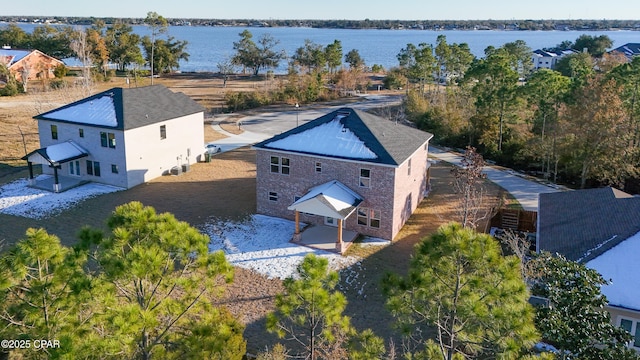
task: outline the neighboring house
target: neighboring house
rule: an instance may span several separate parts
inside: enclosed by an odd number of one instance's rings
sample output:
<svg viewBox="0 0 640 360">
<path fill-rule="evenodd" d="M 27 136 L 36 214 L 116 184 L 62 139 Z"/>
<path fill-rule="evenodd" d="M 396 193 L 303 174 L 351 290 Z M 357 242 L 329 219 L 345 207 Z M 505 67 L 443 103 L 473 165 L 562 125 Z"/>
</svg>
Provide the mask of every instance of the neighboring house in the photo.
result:
<svg viewBox="0 0 640 360">
<path fill-rule="evenodd" d="M 533 68 L 536 69 L 546 68 L 547 69 L 554 69 L 558 61 L 563 57 L 567 55 L 576 53 L 576 51 L 570 49 L 557 51 L 546 51 L 538 49 L 538 50 L 533 51 L 532 58 L 533 64 Z"/>
<path fill-rule="evenodd" d="M 619 52 L 623 54 L 627 57 L 629 61 L 631 61 L 633 57 L 640 55 L 640 43 L 628 43 L 626 44 L 621 46 L 610 51 L 611 52 Z"/>
<path fill-rule="evenodd" d="M 24 82 L 25 75 L 27 80 L 54 78 L 53 70 L 60 65 L 65 63 L 38 50 L 20 50 L 3 47 L 0 51 L 0 63 L 5 64 L 10 72 L 18 82 Z"/>
<path fill-rule="evenodd" d="M 257 152 L 257 213 L 296 220 L 296 230 L 299 221 L 319 225 L 328 225 L 362 234 L 389 240 L 393 239 L 424 197 L 428 187 L 428 144 L 433 135 L 365 112 L 348 108 L 342 108 L 255 145 Z M 342 253 L 341 229 L 335 247 Z"/>
<path fill-rule="evenodd" d="M 613 323 L 626 329 L 635 337 L 629 345 L 640 352 L 640 279 L 635 271 L 640 257 L 640 198 L 612 188 L 601 188 L 574 191 L 540 194 L 538 215 L 537 250 L 560 254 L 571 260 L 579 262 L 599 272 L 610 284 L 602 287 L 602 292 L 607 298 L 609 302 L 607 309 L 610 313 Z"/>
<path fill-rule="evenodd" d="M 43 173 L 53 174 L 55 178 L 54 191 L 61 191 L 60 175 L 70 182 L 92 181 L 125 188 L 129 188 L 170 172 L 173 167 L 186 168 L 199 160 L 204 150 L 203 108 L 183 93 L 175 93 L 161 85 L 136 88 L 114 88 L 34 117 L 38 122 L 40 144 L 41 148 L 25 156 L 31 170 L 33 162 L 43 164 Z"/>
</svg>

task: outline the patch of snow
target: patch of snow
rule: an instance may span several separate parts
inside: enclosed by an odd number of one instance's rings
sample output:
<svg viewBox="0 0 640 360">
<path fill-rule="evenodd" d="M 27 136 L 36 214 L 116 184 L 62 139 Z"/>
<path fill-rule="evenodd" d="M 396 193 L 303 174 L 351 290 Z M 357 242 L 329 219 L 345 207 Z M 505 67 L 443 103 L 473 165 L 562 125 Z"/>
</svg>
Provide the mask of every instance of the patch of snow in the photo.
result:
<svg viewBox="0 0 640 360">
<path fill-rule="evenodd" d="M 599 244 L 593 248 L 585 252 L 583 256 L 576 260 L 578 262 L 580 262 L 585 258 L 589 256 L 590 256 L 590 254 L 599 249 L 603 246 L 609 242 L 613 240 L 617 237 L 617 235 L 613 235 L 612 237 Z"/>
<path fill-rule="evenodd" d="M 543 342 L 538 342 L 534 347 L 534 349 L 540 352 L 545 352 L 558 353 L 558 350 L 554 346 Z"/>
<path fill-rule="evenodd" d="M 604 285 L 601 290 L 608 300 L 611 305 L 640 310 L 640 279 L 633 270 L 634 266 L 638 261 L 638 254 L 640 254 L 640 232 L 625 240 L 596 258 L 588 262 L 586 266 L 599 272 L 605 280 L 610 281 L 609 285 Z"/>
<path fill-rule="evenodd" d="M 48 119 L 68 121 L 93 125 L 109 126 L 113 127 L 117 126 L 117 120 L 113 96 L 105 95 L 96 99 L 84 101 L 72 106 L 48 113 L 45 117 Z"/>
<path fill-rule="evenodd" d="M 334 120 L 317 126 L 299 133 L 290 135 L 282 139 L 267 144 L 265 147 L 283 150 L 297 151 L 322 155 L 356 159 L 376 159 L 378 156 L 372 151 L 350 130 L 344 127 L 340 120 L 342 116 L 338 115 Z"/>
<path fill-rule="evenodd" d="M 0 187 L 0 213 L 36 219 L 43 219 L 54 215 L 64 210 L 72 207 L 84 200 L 103 194 L 123 190 L 122 188 L 96 183 L 90 183 L 59 193 L 55 193 L 43 190 L 28 187 L 28 179 L 19 179 Z M 39 175 L 36 180 L 44 180 L 51 175 Z"/>
<path fill-rule="evenodd" d="M 351 256 L 345 257 L 340 255 L 295 244 L 290 242 L 295 230 L 295 223 L 288 220 L 261 215 L 254 215 L 242 222 L 229 222 L 213 220 L 202 227 L 202 231 L 211 237 L 210 251 L 224 250 L 228 261 L 235 266 L 253 270 L 270 278 L 278 278 L 283 279 L 294 276 L 298 265 L 309 252 L 329 259 L 329 267 L 333 270 L 339 270 L 350 266 L 361 259 Z"/>
<path fill-rule="evenodd" d="M 290 210 L 299 210 L 297 211 L 319 214 L 317 209 L 314 211 L 313 209 L 318 207 L 318 203 L 321 203 L 320 208 L 326 207 L 325 201 L 329 203 L 335 212 L 339 212 L 352 207 L 362 201 L 362 198 L 356 193 L 343 184 L 338 181 L 334 180 L 314 187 L 306 194 L 292 205 L 287 208 Z M 326 214 L 326 216 L 341 218 L 340 214 Z M 317 197 L 322 197 L 323 201 L 319 201 Z"/>
<path fill-rule="evenodd" d="M 74 142 L 70 140 L 62 143 L 51 145 L 46 148 L 46 152 L 50 160 L 57 162 L 68 159 L 85 154 L 88 154 L 87 150 L 86 150 L 79 145 Z"/>
</svg>

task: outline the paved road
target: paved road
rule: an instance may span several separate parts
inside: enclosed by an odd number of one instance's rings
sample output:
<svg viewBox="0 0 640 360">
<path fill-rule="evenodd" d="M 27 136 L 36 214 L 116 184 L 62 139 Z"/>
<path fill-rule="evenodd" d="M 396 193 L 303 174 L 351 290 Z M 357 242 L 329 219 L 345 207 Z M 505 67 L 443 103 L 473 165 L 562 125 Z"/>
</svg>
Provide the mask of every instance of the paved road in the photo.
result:
<svg viewBox="0 0 640 360">
<path fill-rule="evenodd" d="M 561 187 L 552 187 L 533 181 L 525 179 L 516 172 L 512 170 L 504 170 L 489 166 L 485 166 L 483 171 L 487 176 L 487 178 L 506 190 L 520 203 L 524 210 L 533 211 L 538 211 L 538 195 L 541 193 L 547 193 L 560 191 Z M 429 147 L 429 153 L 434 157 L 461 167 L 461 157 L 458 153 L 447 152 L 434 147 Z"/>
<path fill-rule="evenodd" d="M 244 131 L 241 135 L 236 135 L 226 132 L 216 124 L 212 125 L 215 130 L 223 133 L 229 137 L 212 142 L 221 147 L 222 151 L 227 151 L 259 142 L 315 119 L 339 108 L 347 106 L 363 110 L 396 104 L 401 101 L 401 96 L 386 96 L 364 95 L 368 101 L 346 105 L 333 106 L 321 108 L 302 107 L 297 111 L 270 112 L 257 115 L 247 116 L 238 121 Z M 484 171 L 489 179 L 505 189 L 515 197 L 525 210 L 537 211 L 539 194 L 559 191 L 559 189 L 525 179 L 512 170 L 502 170 L 489 166 L 485 166 Z M 459 154 L 444 151 L 431 146 L 429 150 L 432 156 L 459 166 L 461 158 Z M 223 120 L 225 116 L 216 116 L 216 120 Z"/>
</svg>

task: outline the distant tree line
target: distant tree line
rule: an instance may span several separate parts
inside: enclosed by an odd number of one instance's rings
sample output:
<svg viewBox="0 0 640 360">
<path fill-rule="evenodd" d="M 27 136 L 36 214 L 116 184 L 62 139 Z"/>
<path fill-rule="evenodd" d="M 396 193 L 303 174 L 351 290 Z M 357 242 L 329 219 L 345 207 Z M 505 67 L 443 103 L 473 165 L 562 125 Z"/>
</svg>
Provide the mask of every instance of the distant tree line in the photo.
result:
<svg viewBox="0 0 640 360">
<path fill-rule="evenodd" d="M 167 18 L 170 25 L 226 26 L 286 27 L 340 28 L 345 29 L 396 29 L 400 28 L 409 29 L 448 29 L 471 30 L 477 29 L 538 30 L 608 30 L 615 29 L 640 30 L 640 20 L 586 20 L 582 19 L 550 20 L 515 19 L 507 20 L 431 20 L 427 19 L 405 20 L 373 20 L 369 19 L 359 20 L 325 20 L 291 19 L 278 20 L 270 19 L 213 19 L 191 18 Z M 114 24 L 119 22 L 131 25 L 143 25 L 145 18 L 83 17 L 49 16 L 0 16 L 0 21 L 7 22 L 21 22 L 48 21 L 55 23 L 74 25 L 92 25 L 97 19 L 107 24 Z"/>
</svg>

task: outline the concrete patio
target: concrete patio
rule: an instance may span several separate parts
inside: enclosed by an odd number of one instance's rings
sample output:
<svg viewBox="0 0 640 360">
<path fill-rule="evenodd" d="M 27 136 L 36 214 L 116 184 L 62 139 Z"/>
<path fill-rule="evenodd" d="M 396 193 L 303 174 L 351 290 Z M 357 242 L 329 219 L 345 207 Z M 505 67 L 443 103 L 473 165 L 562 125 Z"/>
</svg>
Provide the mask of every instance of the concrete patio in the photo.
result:
<svg viewBox="0 0 640 360">
<path fill-rule="evenodd" d="M 359 234 L 356 232 L 343 229 L 342 234 L 342 251 L 338 251 L 336 244 L 338 236 L 338 228 L 336 227 L 319 225 L 312 225 L 308 226 L 300 232 L 299 241 L 293 241 L 299 244 L 313 248 L 331 252 L 343 254 L 357 238 Z"/>
<path fill-rule="evenodd" d="M 53 192 L 63 192 L 72 188 L 88 183 L 88 181 L 79 178 L 66 176 L 58 176 L 58 190 L 55 186 L 55 180 L 54 176 L 39 175 L 37 178 L 31 179 L 29 186 L 33 188 L 40 189 Z"/>
</svg>

